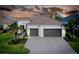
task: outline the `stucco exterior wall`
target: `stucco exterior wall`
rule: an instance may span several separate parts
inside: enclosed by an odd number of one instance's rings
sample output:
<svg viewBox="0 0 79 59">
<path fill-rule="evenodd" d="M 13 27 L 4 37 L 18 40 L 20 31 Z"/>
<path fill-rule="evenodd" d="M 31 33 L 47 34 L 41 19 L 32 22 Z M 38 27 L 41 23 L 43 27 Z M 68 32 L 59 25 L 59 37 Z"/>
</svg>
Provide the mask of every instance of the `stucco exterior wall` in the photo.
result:
<svg viewBox="0 0 79 59">
<path fill-rule="evenodd" d="M 9 28 L 8 24 L 4 24 L 3 27 L 3 29 L 8 29 Z"/>
<path fill-rule="evenodd" d="M 28 20 L 18 20 L 17 22 L 18 26 L 23 25 L 24 25 L 25 30 L 26 29 L 26 25 L 31 22 Z"/>
<path fill-rule="evenodd" d="M 44 29 L 62 29 L 62 37 L 66 36 L 65 35 L 64 27 L 63 29 L 61 26 L 57 25 L 28 25 L 27 28 L 29 28 L 30 31 L 30 28 L 37 28 L 38 30 L 38 36 L 40 37 L 44 37 L 44 31 L 43 33 Z"/>
<path fill-rule="evenodd" d="M 62 27 L 62 37 L 65 37 L 65 29 L 66 28 Z"/>
</svg>

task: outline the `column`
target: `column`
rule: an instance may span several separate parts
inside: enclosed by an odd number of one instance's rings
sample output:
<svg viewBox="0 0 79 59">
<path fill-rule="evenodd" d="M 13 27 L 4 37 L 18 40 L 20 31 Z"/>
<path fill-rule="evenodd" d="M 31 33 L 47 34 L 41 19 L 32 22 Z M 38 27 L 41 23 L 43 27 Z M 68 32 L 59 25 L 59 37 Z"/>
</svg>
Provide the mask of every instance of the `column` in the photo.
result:
<svg viewBox="0 0 79 59">
<path fill-rule="evenodd" d="M 30 28 L 27 28 L 27 36 L 30 37 Z"/>
<path fill-rule="evenodd" d="M 62 31 L 62 37 L 65 37 L 65 28 L 63 26 Z"/>
<path fill-rule="evenodd" d="M 43 28 L 41 27 L 39 27 L 38 32 L 39 37 L 43 37 L 44 36 L 43 33 Z"/>
</svg>

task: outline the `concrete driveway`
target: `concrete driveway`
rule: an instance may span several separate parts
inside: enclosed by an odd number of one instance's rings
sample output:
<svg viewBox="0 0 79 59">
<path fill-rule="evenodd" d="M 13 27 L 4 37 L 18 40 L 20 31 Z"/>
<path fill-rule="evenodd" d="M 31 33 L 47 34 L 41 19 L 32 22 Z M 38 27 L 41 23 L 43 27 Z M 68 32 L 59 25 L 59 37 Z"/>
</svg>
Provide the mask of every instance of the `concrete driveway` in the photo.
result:
<svg viewBox="0 0 79 59">
<path fill-rule="evenodd" d="M 44 38 L 38 37 L 32 37 L 30 38 L 29 38 L 27 42 L 26 42 L 24 47 L 26 47 L 30 49 L 30 53 L 33 54 L 75 54 L 76 53 L 69 45 L 63 38 L 59 37 L 42 37 Z"/>
</svg>

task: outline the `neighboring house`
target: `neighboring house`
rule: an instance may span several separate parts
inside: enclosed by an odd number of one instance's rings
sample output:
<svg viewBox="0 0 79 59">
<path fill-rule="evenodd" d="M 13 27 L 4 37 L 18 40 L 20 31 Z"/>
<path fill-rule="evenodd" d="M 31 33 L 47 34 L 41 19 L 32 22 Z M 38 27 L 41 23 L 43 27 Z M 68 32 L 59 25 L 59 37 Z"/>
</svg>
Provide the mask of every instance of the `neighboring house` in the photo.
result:
<svg viewBox="0 0 79 59">
<path fill-rule="evenodd" d="M 33 36 L 46 37 L 64 37 L 65 36 L 65 32 L 64 27 L 60 26 L 62 25 L 62 22 L 60 22 L 54 19 L 49 18 L 51 17 L 43 16 L 35 16 L 30 19 L 17 19 L 18 25 L 18 26 L 23 25 L 24 27 L 27 31 L 27 35 L 29 36 Z"/>
<path fill-rule="evenodd" d="M 9 26 L 8 25 L 13 23 L 15 21 L 11 20 L 13 19 L 8 16 L 2 16 L 4 17 L 0 17 L 0 25 L 2 25 L 4 30 L 9 28 Z"/>
</svg>

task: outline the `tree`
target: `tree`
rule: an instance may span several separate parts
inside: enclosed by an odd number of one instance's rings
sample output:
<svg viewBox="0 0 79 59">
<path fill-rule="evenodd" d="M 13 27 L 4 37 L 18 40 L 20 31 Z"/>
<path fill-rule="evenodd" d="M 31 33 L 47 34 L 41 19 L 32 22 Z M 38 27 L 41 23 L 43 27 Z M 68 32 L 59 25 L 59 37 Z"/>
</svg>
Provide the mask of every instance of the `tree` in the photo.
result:
<svg viewBox="0 0 79 59">
<path fill-rule="evenodd" d="M 17 34 L 18 29 L 17 22 L 14 23 L 10 25 L 9 24 L 11 34 L 13 35 L 13 40 L 17 40 L 18 32 Z"/>
<path fill-rule="evenodd" d="M 68 28 L 66 30 L 68 29 L 69 30 L 68 34 L 69 33 L 73 41 L 74 41 L 74 37 L 75 37 L 77 33 L 75 33 L 76 29 L 74 28 L 77 28 L 78 23 L 79 25 L 79 20 L 77 19 L 70 19 L 67 25 Z"/>
<path fill-rule="evenodd" d="M 49 8 L 51 9 L 47 12 L 49 12 L 49 16 L 52 18 L 56 18 L 56 17 L 58 14 L 63 12 L 63 9 L 56 7 L 52 7 L 54 8 Z"/>
<path fill-rule="evenodd" d="M 70 20 L 68 24 L 69 28 L 69 31 L 72 37 L 73 40 L 74 33 L 74 29 L 75 23 L 75 19 L 71 19 L 73 20 Z"/>
</svg>

